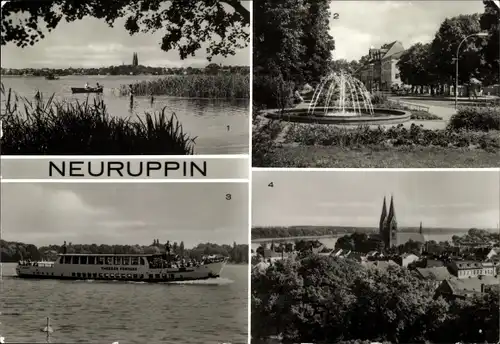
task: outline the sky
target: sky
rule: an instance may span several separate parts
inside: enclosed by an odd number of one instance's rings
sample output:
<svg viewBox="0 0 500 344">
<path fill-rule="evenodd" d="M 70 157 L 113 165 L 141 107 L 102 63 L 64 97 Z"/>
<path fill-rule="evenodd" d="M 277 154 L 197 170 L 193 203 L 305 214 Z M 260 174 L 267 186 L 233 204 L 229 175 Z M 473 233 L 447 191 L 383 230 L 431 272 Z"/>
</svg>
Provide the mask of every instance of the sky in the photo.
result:
<svg viewBox="0 0 500 344">
<path fill-rule="evenodd" d="M 408 1 L 332 1 L 330 7 L 331 13 L 339 13 L 339 19 L 330 19 L 330 34 L 335 38 L 336 48 L 333 54 L 334 59 L 359 60 L 362 56 L 367 54 L 371 46 L 378 48 L 383 44 L 392 42 L 397 40 L 402 42 L 404 47 L 408 48 L 417 42 L 426 43 L 431 42 L 444 19 L 463 14 L 484 13 L 484 6 L 482 0 L 465 0 L 453 1 L 449 0 L 435 1 L 428 0 Z"/>
<path fill-rule="evenodd" d="M 160 242 L 173 241 L 184 241 L 185 247 L 190 248 L 200 243 L 210 242 L 220 244 L 248 244 L 248 185 L 239 183 L 118 183 L 114 184 L 102 183 L 77 184 L 73 183 L 21 183 L 2 183 L 1 188 L 1 215 L 2 239 L 9 241 L 16 241 L 38 245 L 61 244 L 66 241 L 76 244 L 98 244 L 147 245 L 157 238 Z M 231 194 L 231 200 L 226 200 L 226 194 Z"/>
<path fill-rule="evenodd" d="M 396 215 L 399 227 L 418 227 L 421 220 L 425 228 L 478 228 L 495 229 L 500 219 L 499 186 L 500 174 L 496 172 L 444 171 L 418 172 L 404 171 L 344 171 L 268 172 L 253 172 L 252 181 L 252 227 L 308 225 L 377 227 L 382 209 L 383 196 L 387 197 L 388 205 L 392 193 L 394 197 Z M 268 186 L 272 181 L 273 187 Z"/>
<path fill-rule="evenodd" d="M 70 67 L 81 68 L 87 68 L 126 64 L 131 64 L 133 52 L 138 52 L 139 64 L 157 67 L 204 67 L 209 63 L 206 58 L 205 45 L 194 56 L 182 61 L 176 49 L 165 53 L 160 47 L 163 33 L 159 32 L 152 34 L 138 33 L 131 37 L 124 27 L 125 19 L 120 19 L 115 22 L 114 28 L 110 28 L 104 21 L 93 18 L 86 17 L 81 20 L 70 23 L 61 21 L 55 30 L 46 34 L 45 38 L 34 45 L 23 49 L 11 44 L 1 47 L 1 64 L 3 68 L 66 68 Z M 246 48 L 238 50 L 236 54 L 227 58 L 219 56 L 215 57 L 212 62 L 228 65 L 250 65 L 250 47 Z M 243 5 L 247 8 L 251 7 L 249 2 L 245 1 Z"/>
</svg>

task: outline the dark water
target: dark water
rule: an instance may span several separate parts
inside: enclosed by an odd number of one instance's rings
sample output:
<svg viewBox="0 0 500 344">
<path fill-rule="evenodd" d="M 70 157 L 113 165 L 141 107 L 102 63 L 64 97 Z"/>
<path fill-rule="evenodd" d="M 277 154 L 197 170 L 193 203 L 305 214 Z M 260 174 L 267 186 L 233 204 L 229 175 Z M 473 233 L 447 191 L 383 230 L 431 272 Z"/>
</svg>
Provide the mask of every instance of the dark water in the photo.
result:
<svg viewBox="0 0 500 344">
<path fill-rule="evenodd" d="M 121 344 L 172 343 L 247 343 L 248 323 L 247 306 L 248 294 L 248 267 L 244 265 L 227 265 L 219 279 L 170 284 L 129 283 L 125 282 L 62 281 L 54 280 L 28 280 L 15 278 L 14 263 L 3 264 L 3 279 L 0 283 L 0 336 L 4 336 L 7 342 L 46 342 L 46 334 L 40 330 L 46 325 L 46 317 L 50 317 L 51 325 L 54 330 L 50 338 L 50 343 L 95 343 L 110 344 L 117 341 Z"/>
<path fill-rule="evenodd" d="M 193 137 L 197 136 L 195 150 L 195 154 L 248 154 L 249 148 L 249 102 L 245 100 L 228 101 L 224 100 L 195 99 L 155 96 L 155 100 L 152 106 L 149 97 L 134 97 L 133 111 L 130 113 L 130 101 L 128 97 L 120 97 L 117 89 L 123 84 L 127 85 L 137 81 L 152 80 L 159 76 L 68 76 L 62 77 L 58 80 L 47 80 L 42 77 L 26 77 L 2 76 L 2 81 L 6 89 L 11 88 L 19 94 L 32 100 L 39 89 L 45 100 L 55 93 L 56 99 L 77 100 L 84 101 L 88 96 L 91 101 L 95 96 L 94 94 L 71 94 L 71 87 L 83 87 L 87 81 L 91 86 L 97 83 L 104 85 L 104 92 L 102 96 L 110 114 L 118 117 L 143 116 L 145 111 L 160 110 L 167 105 L 167 115 L 175 112 L 183 126 L 183 129 Z"/>
</svg>

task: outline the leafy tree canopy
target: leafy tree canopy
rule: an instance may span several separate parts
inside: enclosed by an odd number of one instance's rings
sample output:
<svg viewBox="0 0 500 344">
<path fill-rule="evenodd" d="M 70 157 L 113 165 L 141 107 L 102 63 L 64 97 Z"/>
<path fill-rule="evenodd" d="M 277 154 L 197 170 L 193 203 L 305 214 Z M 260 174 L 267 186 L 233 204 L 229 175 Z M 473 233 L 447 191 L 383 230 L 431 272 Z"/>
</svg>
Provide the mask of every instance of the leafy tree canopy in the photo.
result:
<svg viewBox="0 0 500 344">
<path fill-rule="evenodd" d="M 245 47 L 249 42 L 249 35 L 250 13 L 239 0 L 208 0 L 204 1 L 192 0 L 175 1 L 155 0 L 115 0 L 111 1 L 91 0 L 81 1 L 59 0 L 49 0 L 21 1 L 17 0 L 6 3 L 2 9 L 1 20 L 1 45 L 13 43 L 21 47 L 32 45 L 44 38 L 46 29 L 50 32 L 57 27 L 62 19 L 71 22 L 89 17 L 105 20 L 111 28 L 118 18 L 126 18 L 125 29 L 132 35 L 140 32 L 149 33 L 160 31 L 166 32 L 161 41 L 161 49 L 165 51 L 177 49 L 182 60 L 193 55 L 201 48 L 201 43 L 209 43 L 207 50 L 209 61 L 213 56 L 220 55 L 225 56 L 234 55 L 237 49 Z M 214 35 L 219 36 L 220 40 L 214 40 Z"/>
</svg>

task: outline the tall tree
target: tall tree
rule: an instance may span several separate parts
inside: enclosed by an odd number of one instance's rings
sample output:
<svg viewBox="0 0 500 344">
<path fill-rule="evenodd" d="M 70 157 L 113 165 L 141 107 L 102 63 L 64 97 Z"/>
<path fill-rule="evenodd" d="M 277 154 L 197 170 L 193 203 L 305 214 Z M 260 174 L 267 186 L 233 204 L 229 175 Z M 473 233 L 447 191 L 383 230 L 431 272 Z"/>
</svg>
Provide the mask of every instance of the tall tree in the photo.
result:
<svg viewBox="0 0 500 344">
<path fill-rule="evenodd" d="M 302 59 L 303 63 L 304 77 L 307 81 L 318 80 L 328 72 L 329 65 L 332 60 L 332 52 L 335 48 L 335 42 L 329 31 L 330 13 L 330 0 L 306 0 L 303 22 L 303 32 L 302 43 L 305 48 Z"/>
<path fill-rule="evenodd" d="M 485 59 L 489 73 L 485 73 L 485 82 L 492 84 L 499 82 L 500 68 L 500 10 L 491 0 L 483 0 L 485 7 L 485 11 L 480 18 L 480 26 L 483 31 L 488 31 L 489 35 L 487 39 L 487 44 L 483 49 Z"/>
<path fill-rule="evenodd" d="M 433 76 L 432 73 L 435 69 L 435 67 L 431 66 L 430 51 L 430 44 L 425 44 L 417 43 L 405 51 L 400 58 L 397 64 L 402 79 L 404 83 L 414 86 L 423 86 L 432 83 Z"/>
<path fill-rule="evenodd" d="M 240 0 L 209 0 L 205 1 L 191 0 L 176 1 L 156 0 L 116 0 L 112 1 L 90 0 L 83 1 L 61 0 L 32 0 L 30 1 L 9 1 L 3 6 L 1 14 L 1 46 L 10 42 L 22 47 L 32 45 L 44 37 L 47 32 L 55 29 L 62 19 L 71 22 L 87 17 L 92 17 L 104 20 L 112 27 L 118 18 L 126 18 L 125 28 L 132 35 L 140 32 L 155 32 L 160 30 L 165 33 L 161 42 L 161 49 L 165 51 L 177 49 L 182 60 L 193 55 L 202 47 L 201 43 L 208 43 L 207 52 L 209 61 L 215 55 L 227 56 L 235 54 L 236 50 L 247 46 L 249 42 L 249 35 L 250 13 Z M 220 40 L 214 39 L 215 34 Z"/>
<path fill-rule="evenodd" d="M 480 19 L 480 14 L 474 14 L 470 15 L 460 15 L 456 17 L 445 19 L 435 36 L 431 44 L 431 56 L 432 62 L 436 67 L 439 72 L 438 76 L 441 83 L 452 83 L 455 78 L 455 59 L 457 49 L 461 41 L 466 37 L 481 31 L 479 19 Z M 481 53 L 482 45 L 486 44 L 485 38 L 479 37 L 471 37 L 462 43 L 459 54 L 459 81 L 463 83 L 469 81 L 471 77 L 477 77 L 481 78 L 480 72 L 485 63 Z"/>
</svg>

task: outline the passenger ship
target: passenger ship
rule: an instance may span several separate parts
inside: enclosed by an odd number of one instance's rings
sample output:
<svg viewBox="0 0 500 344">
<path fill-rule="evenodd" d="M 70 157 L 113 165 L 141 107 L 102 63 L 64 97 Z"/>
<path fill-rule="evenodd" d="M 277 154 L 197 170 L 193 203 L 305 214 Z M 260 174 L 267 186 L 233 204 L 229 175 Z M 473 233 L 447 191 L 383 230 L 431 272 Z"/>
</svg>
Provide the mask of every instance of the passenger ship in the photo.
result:
<svg viewBox="0 0 500 344">
<path fill-rule="evenodd" d="M 118 280 L 129 281 L 162 282 L 209 279 L 219 277 L 228 259 L 224 257 L 206 257 L 200 262 L 186 264 L 165 254 L 59 254 L 55 262 L 20 262 L 16 268 L 17 275 L 22 278 L 88 280 Z"/>
</svg>

